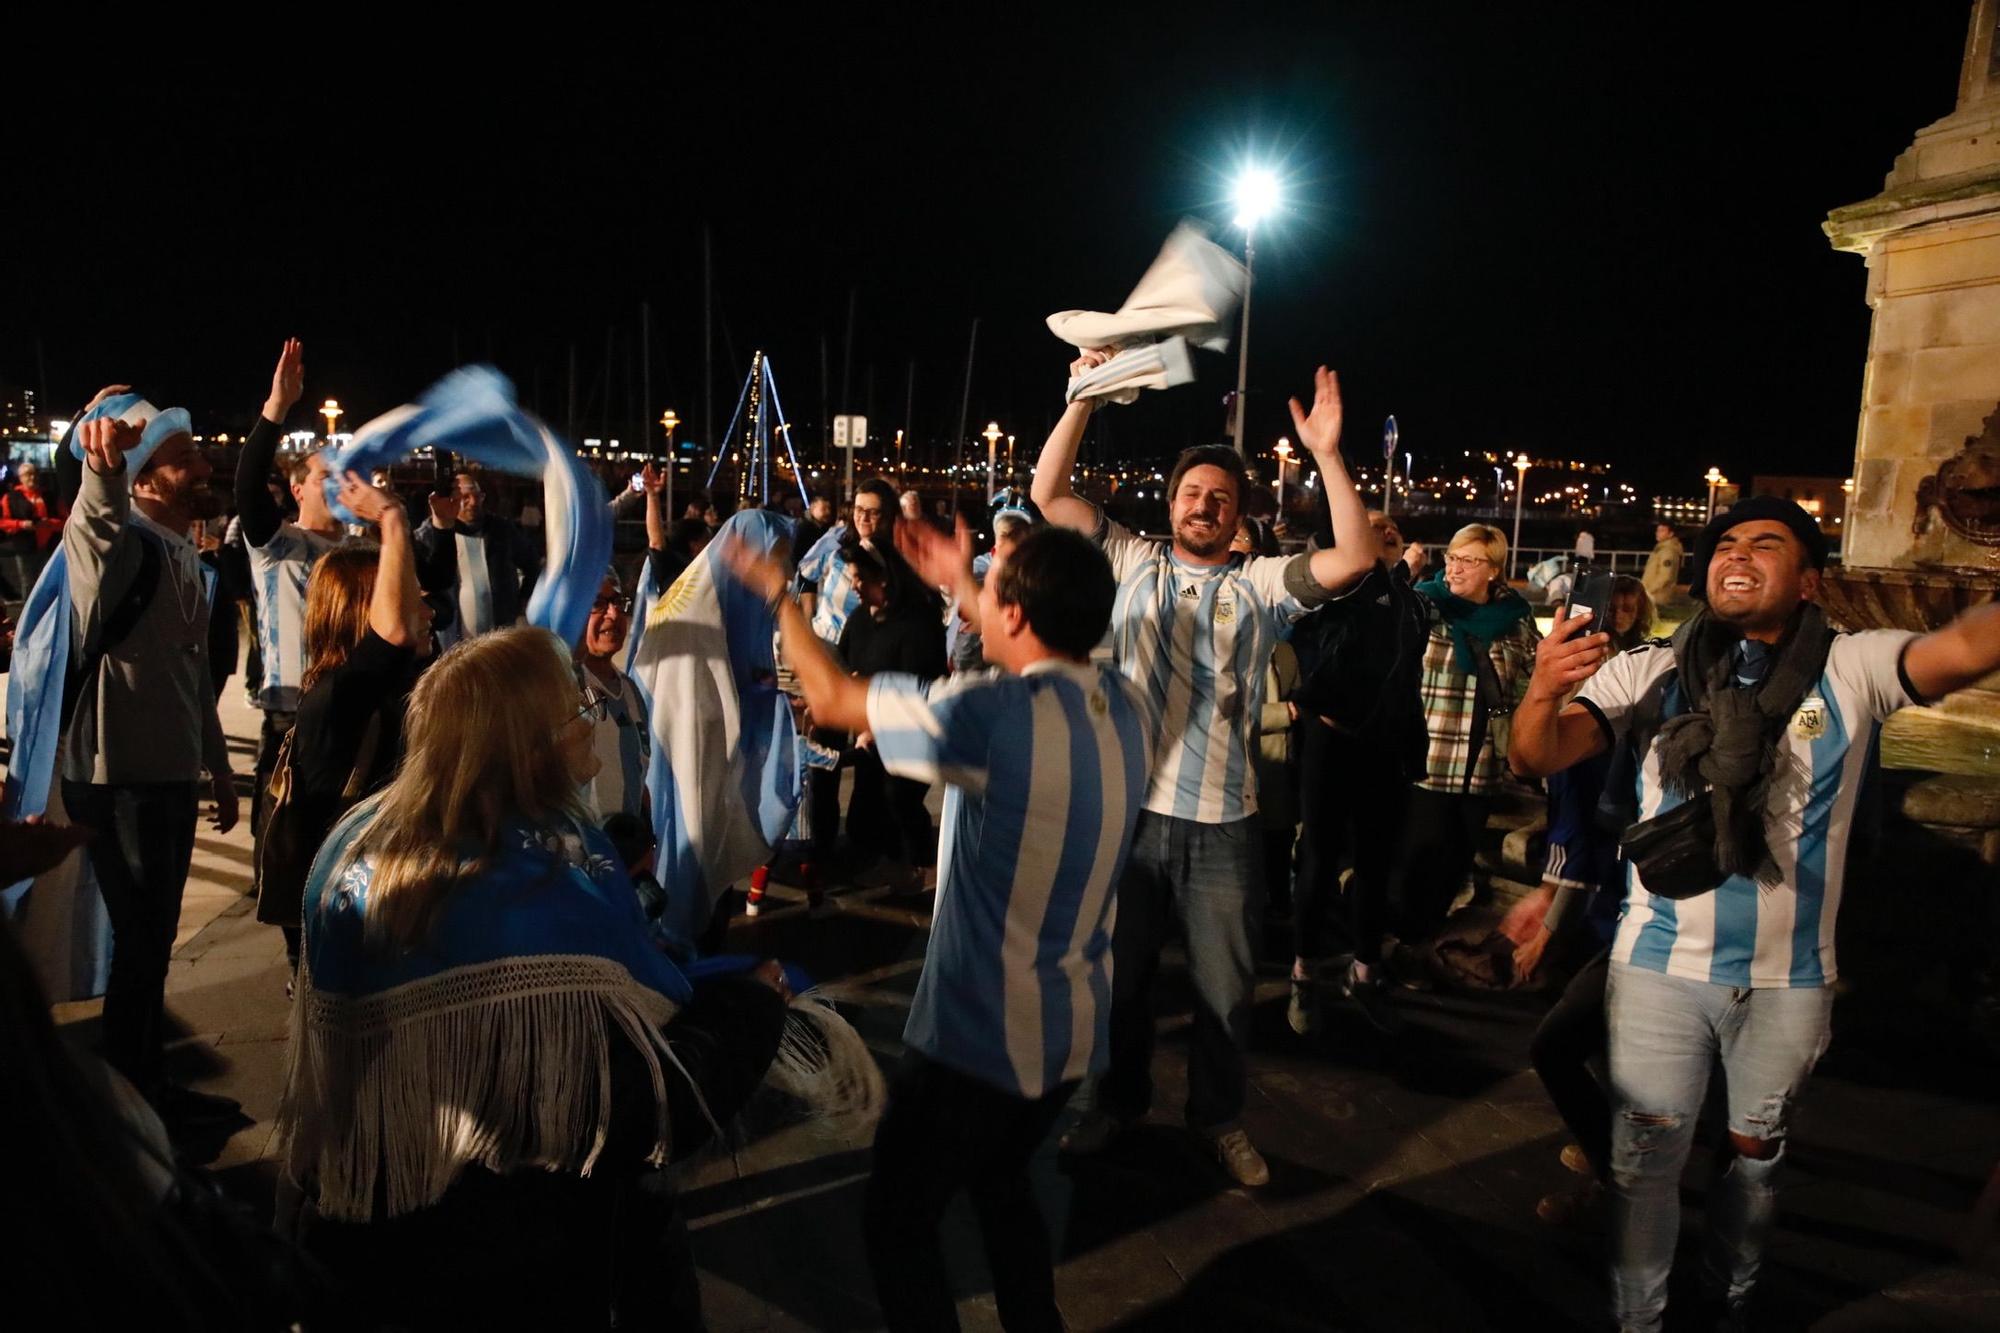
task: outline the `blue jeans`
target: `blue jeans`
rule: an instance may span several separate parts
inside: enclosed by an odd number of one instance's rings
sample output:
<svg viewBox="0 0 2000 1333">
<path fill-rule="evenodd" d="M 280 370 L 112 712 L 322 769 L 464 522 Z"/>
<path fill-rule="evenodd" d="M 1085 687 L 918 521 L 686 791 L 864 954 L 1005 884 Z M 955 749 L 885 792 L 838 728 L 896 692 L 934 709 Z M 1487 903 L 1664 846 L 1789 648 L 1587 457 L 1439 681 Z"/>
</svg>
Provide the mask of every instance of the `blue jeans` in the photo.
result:
<svg viewBox="0 0 2000 1333">
<path fill-rule="evenodd" d="M 1095 1107 L 1125 1121 L 1144 1117 L 1152 1099 L 1151 1060 L 1155 1030 L 1150 996 L 1162 951 L 1176 923 L 1184 935 L 1196 999 L 1189 1042 L 1187 1125 L 1209 1135 L 1228 1129 L 1242 1112 L 1246 1082 L 1244 1058 L 1254 986 L 1253 928 L 1261 913 L 1261 834 L 1256 817 L 1214 825 L 1142 811 L 1119 889 L 1113 944 L 1113 978 L 1109 1065 L 1095 1092 Z"/>
<path fill-rule="evenodd" d="M 1680 1223 L 1679 1187 L 1713 1066 L 1722 1068 L 1730 1134 L 1775 1144 L 1776 1150 L 1761 1159 L 1730 1151 L 1709 1193 L 1705 1278 L 1733 1304 L 1746 1299 L 1757 1277 L 1764 1242 L 1775 1217 L 1774 1181 L 1791 1107 L 1829 1041 L 1832 992 L 1827 988 L 1751 989 L 1693 981 L 1613 962 L 1607 988 L 1610 1077 L 1614 1107 L 1611 1174 L 1614 1190 L 1613 1309 L 1622 1329 L 1658 1330 Z"/>
</svg>

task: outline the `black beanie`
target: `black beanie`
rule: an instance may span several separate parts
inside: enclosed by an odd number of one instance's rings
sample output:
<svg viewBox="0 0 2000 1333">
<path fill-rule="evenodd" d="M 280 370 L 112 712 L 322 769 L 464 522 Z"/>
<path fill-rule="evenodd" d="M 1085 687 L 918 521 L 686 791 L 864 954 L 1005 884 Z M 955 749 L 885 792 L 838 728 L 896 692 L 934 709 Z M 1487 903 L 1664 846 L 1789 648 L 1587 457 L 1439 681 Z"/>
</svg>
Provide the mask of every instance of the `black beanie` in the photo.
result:
<svg viewBox="0 0 2000 1333">
<path fill-rule="evenodd" d="M 1812 567 L 1823 570 L 1828 556 L 1827 540 L 1816 521 L 1794 501 L 1761 494 L 1742 501 L 1711 518 L 1697 540 L 1690 576 L 1690 595 L 1698 600 L 1706 600 L 1707 571 L 1719 539 L 1732 528 L 1752 521 L 1775 521 L 1788 527 L 1800 542 Z"/>
</svg>

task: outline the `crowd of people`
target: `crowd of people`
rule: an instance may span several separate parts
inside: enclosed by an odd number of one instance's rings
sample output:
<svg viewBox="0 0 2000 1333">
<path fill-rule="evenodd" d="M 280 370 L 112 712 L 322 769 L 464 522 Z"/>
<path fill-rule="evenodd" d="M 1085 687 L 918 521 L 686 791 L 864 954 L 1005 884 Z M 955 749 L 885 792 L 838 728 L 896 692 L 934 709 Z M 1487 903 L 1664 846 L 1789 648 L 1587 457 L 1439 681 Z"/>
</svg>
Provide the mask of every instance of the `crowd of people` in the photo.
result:
<svg viewBox="0 0 2000 1333">
<path fill-rule="evenodd" d="M 790 841 L 696 941 L 669 937 L 662 908 L 688 887 L 655 876 L 657 699 L 629 672 L 628 646 L 648 613 L 631 578 L 606 568 L 575 642 L 522 622 L 543 565 L 536 504 L 496 513 L 480 468 L 410 489 L 277 447 L 305 383 L 304 351 L 288 341 L 239 462 L 231 524 L 184 413 L 84 412 L 57 454 L 75 497 L 48 496 L 25 469 L 0 518 L 16 565 L 60 551 L 69 617 L 57 803 L 0 841 L 4 878 L 23 882 L 81 848 L 112 920 L 101 1064 L 59 1050 L 19 947 L 0 929 L 9 1055 L 42 1071 L 9 1114 L 52 1199 L 32 1259 L 58 1267 L 64 1240 L 102 1226 L 128 1238 L 136 1279 L 82 1293 L 86 1318 L 144 1303 L 159 1326 L 456 1327 L 669 1327 L 700 1320 L 685 1241 L 660 1170 L 714 1141 L 762 1086 L 818 1113 L 879 1117 L 861 1229 L 891 1329 L 956 1326 L 939 1225 L 954 1196 L 972 1200 L 1006 1328 L 1060 1329 L 1049 1234 L 1029 1184 L 1028 1158 L 1072 1110 L 1059 1147 L 1082 1166 L 1153 1109 L 1156 989 L 1170 940 L 1183 940 L 1192 1001 L 1183 1120 L 1219 1172 L 1246 1189 L 1271 1179 L 1243 1116 L 1259 963 L 1288 968 L 1290 1028 L 1313 1039 L 1336 1001 L 1393 1041 L 1404 1025 L 1398 988 L 1566 977 L 1532 1057 L 1573 1138 L 1562 1157 L 1587 1183 L 1542 1202 L 1550 1222 L 1609 1211 L 1613 1313 L 1622 1329 L 1659 1328 L 1679 1224 L 1678 1184 L 1717 1066 L 1724 1076 L 1704 1278 L 1722 1310 L 1740 1317 L 1755 1289 L 1790 1112 L 1827 1042 L 1848 818 L 1879 722 L 2000 668 L 2000 608 L 1927 635 L 1834 632 L 1813 600 L 1827 544 L 1796 504 L 1753 498 L 1714 518 L 1695 542 L 1690 616 L 1669 639 L 1653 639 L 1656 604 L 1683 595 L 1670 528 L 1642 579 L 1618 578 L 1605 606 L 1559 605 L 1547 632 L 1507 577 L 1506 536 L 1475 522 L 1426 549 L 1366 505 L 1343 464 L 1340 384 L 1323 367 L 1292 425 L 1317 466 L 1325 513 L 1289 552 L 1235 449 L 1190 448 L 1171 470 L 1166 541 L 1127 530 L 1071 486 L 1094 400 L 1070 403 L 1043 447 L 1029 493 L 1000 499 L 983 552 L 964 523 L 947 532 L 887 479 L 864 479 L 841 514 L 826 497 L 787 497 L 788 543 L 757 545 L 700 496 L 673 517 L 653 466 L 611 504 L 644 511 L 646 588 L 731 579 L 762 602 L 810 768 Z M 252 789 L 259 919 L 285 932 L 291 1014 L 278 1236 L 243 1227 L 221 1255 L 170 1145 L 235 1106 L 169 1082 L 162 1057 L 166 975 L 202 804 L 224 832 L 239 814 L 217 703 L 236 645 L 232 588 L 255 608 L 246 686 L 263 716 Z M 782 961 L 727 953 L 731 911 L 770 912 L 772 878 L 798 886 L 812 911 L 856 886 L 934 897 L 926 956 L 886 1094 L 856 1034 Z M 1540 883 L 1485 941 L 1452 939 L 1453 909 L 1482 894 L 1477 861 L 1496 793 L 1542 783 L 1549 816 Z M 236 1280 L 245 1247 L 256 1247 L 259 1281 Z M 1287 947 L 1262 959 L 1273 920 Z"/>
</svg>

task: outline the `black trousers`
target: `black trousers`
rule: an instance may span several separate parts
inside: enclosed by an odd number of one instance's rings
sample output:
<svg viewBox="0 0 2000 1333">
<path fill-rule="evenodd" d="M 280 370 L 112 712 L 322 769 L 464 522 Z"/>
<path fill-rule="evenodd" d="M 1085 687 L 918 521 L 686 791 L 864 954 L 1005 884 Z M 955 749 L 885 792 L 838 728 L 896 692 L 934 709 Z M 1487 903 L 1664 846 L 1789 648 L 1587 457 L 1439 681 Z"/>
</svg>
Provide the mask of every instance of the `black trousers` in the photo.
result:
<svg viewBox="0 0 2000 1333">
<path fill-rule="evenodd" d="M 113 928 L 112 953 L 103 1014 L 104 1057 L 148 1097 L 157 1096 L 163 1085 L 164 989 L 193 849 L 198 816 L 200 784 L 193 782 L 111 785 L 63 782 L 63 797 L 70 820 L 96 831 L 87 852 Z"/>
<path fill-rule="evenodd" d="M 1413 944 L 1433 938 L 1443 928 L 1452 902 L 1474 862 L 1480 836 L 1485 827 L 1489 801 L 1484 794 L 1441 792 L 1415 786 L 1408 787 L 1408 806 L 1390 885 L 1390 928 L 1401 940 Z"/>
<path fill-rule="evenodd" d="M 865 1203 L 865 1239 L 880 1304 L 889 1331 L 959 1328 L 939 1234 L 942 1215 L 954 1195 L 967 1190 L 980 1225 L 1001 1323 L 1010 1333 L 1063 1328 L 1054 1295 L 1053 1261 L 1048 1229 L 1032 1192 L 1028 1165 L 1037 1146 L 1046 1138 L 1076 1085 L 1068 1082 L 1034 1100 L 1013 1095 L 909 1051 L 893 1075 L 887 1112 L 878 1127 Z"/>
<path fill-rule="evenodd" d="M 593 1173 L 586 1177 L 527 1168 L 505 1176 L 476 1168 L 465 1171 L 436 1205 L 369 1225 L 313 1221 L 301 1240 L 347 1287 L 361 1315 L 398 1329 L 606 1329 L 616 1314 L 618 1328 L 700 1328 L 699 1295 L 683 1221 L 669 1186 L 644 1167 L 657 1113 L 648 1072 L 636 1050 L 612 1036 L 612 1128 Z M 715 1121 L 727 1124 L 760 1085 L 778 1047 L 787 1013 L 777 992 L 747 977 L 704 982 L 663 1031 Z M 714 1135 L 688 1081 L 670 1067 L 665 1073 L 672 1160 L 684 1160 Z"/>
<path fill-rule="evenodd" d="M 1612 1116 L 1608 1095 L 1587 1064 L 1591 1060 L 1607 1054 L 1606 995 L 1609 949 L 1602 951 L 1576 973 L 1534 1033 L 1530 1049 L 1533 1065 L 1556 1109 L 1587 1156 L 1600 1180 L 1607 1179 L 1610 1161 Z"/>
<path fill-rule="evenodd" d="M 1313 958 L 1326 953 L 1325 926 L 1330 903 L 1340 896 L 1339 872 L 1349 860 L 1354 868 L 1345 895 L 1354 952 L 1367 961 L 1387 929 L 1386 902 L 1412 788 L 1392 772 L 1384 773 L 1382 748 L 1308 718 L 1297 729 L 1300 753 L 1301 825 L 1293 916 L 1294 950 L 1298 957 Z"/>
</svg>

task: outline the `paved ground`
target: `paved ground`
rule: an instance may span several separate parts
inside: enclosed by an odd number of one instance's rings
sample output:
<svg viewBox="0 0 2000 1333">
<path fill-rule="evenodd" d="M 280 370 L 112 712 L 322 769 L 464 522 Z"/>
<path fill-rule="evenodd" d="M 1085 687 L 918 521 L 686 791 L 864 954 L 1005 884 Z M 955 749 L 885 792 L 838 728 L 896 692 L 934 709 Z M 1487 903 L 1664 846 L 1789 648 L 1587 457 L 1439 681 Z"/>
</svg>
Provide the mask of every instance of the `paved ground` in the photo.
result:
<svg viewBox="0 0 2000 1333">
<path fill-rule="evenodd" d="M 1185 993 L 1165 995 L 1157 1076 L 1164 1099 L 1152 1122 L 1096 1163 L 1061 1165 L 1048 1145 L 1036 1162 L 1037 1183 L 1059 1236 L 1058 1297 L 1073 1329 L 1596 1329 L 1603 1303 L 1600 1234 L 1552 1231 L 1533 1217 L 1535 1199 L 1572 1182 L 1556 1160 L 1565 1136 L 1526 1064 L 1526 1043 L 1543 1003 L 1531 997 L 1401 996 L 1410 1029 L 1393 1048 L 1337 1009 L 1322 1039 L 1302 1042 L 1285 1027 L 1283 974 L 1274 967 L 1261 988 L 1248 1129 L 1272 1161 L 1273 1182 L 1257 1192 L 1234 1188 L 1194 1150 L 1169 1113 L 1184 1089 Z M 1841 1033 L 1800 1113 L 1768 1286 L 1773 1326 L 1892 1330 L 2000 1327 L 2000 1259 L 1962 1266 L 1953 1255 L 1965 1213 L 2000 1150 L 1994 1073 L 1948 1017 L 1911 1022 L 1847 998 L 1838 1023 Z M 736 1154 L 709 1156 L 683 1174 L 684 1195 L 713 1329 L 865 1329 L 879 1325 L 857 1229 L 868 1147 L 798 1126 L 762 1127 L 754 1116 Z M 238 1098 L 254 1122 L 209 1149 L 226 1183 L 267 1201 L 274 1172 L 264 1156 L 283 1077 L 286 1007 L 281 939 L 250 917 L 247 835 L 202 833 L 170 983 L 170 1015 L 184 1033 L 172 1056 L 184 1078 Z M 791 905 L 739 926 L 740 945 L 794 957 L 835 989 L 880 1055 L 893 1058 L 924 948 L 923 900 L 856 895 L 818 919 Z M 967 1212 L 949 1220 L 966 1327 L 998 1328 Z M 246 770 L 256 722 L 236 694 L 224 716 Z M 63 1006 L 59 1017 L 89 1041 L 95 1005 Z M 1685 1190 L 1692 1237 L 1706 1187 L 1693 1166 Z"/>
</svg>

